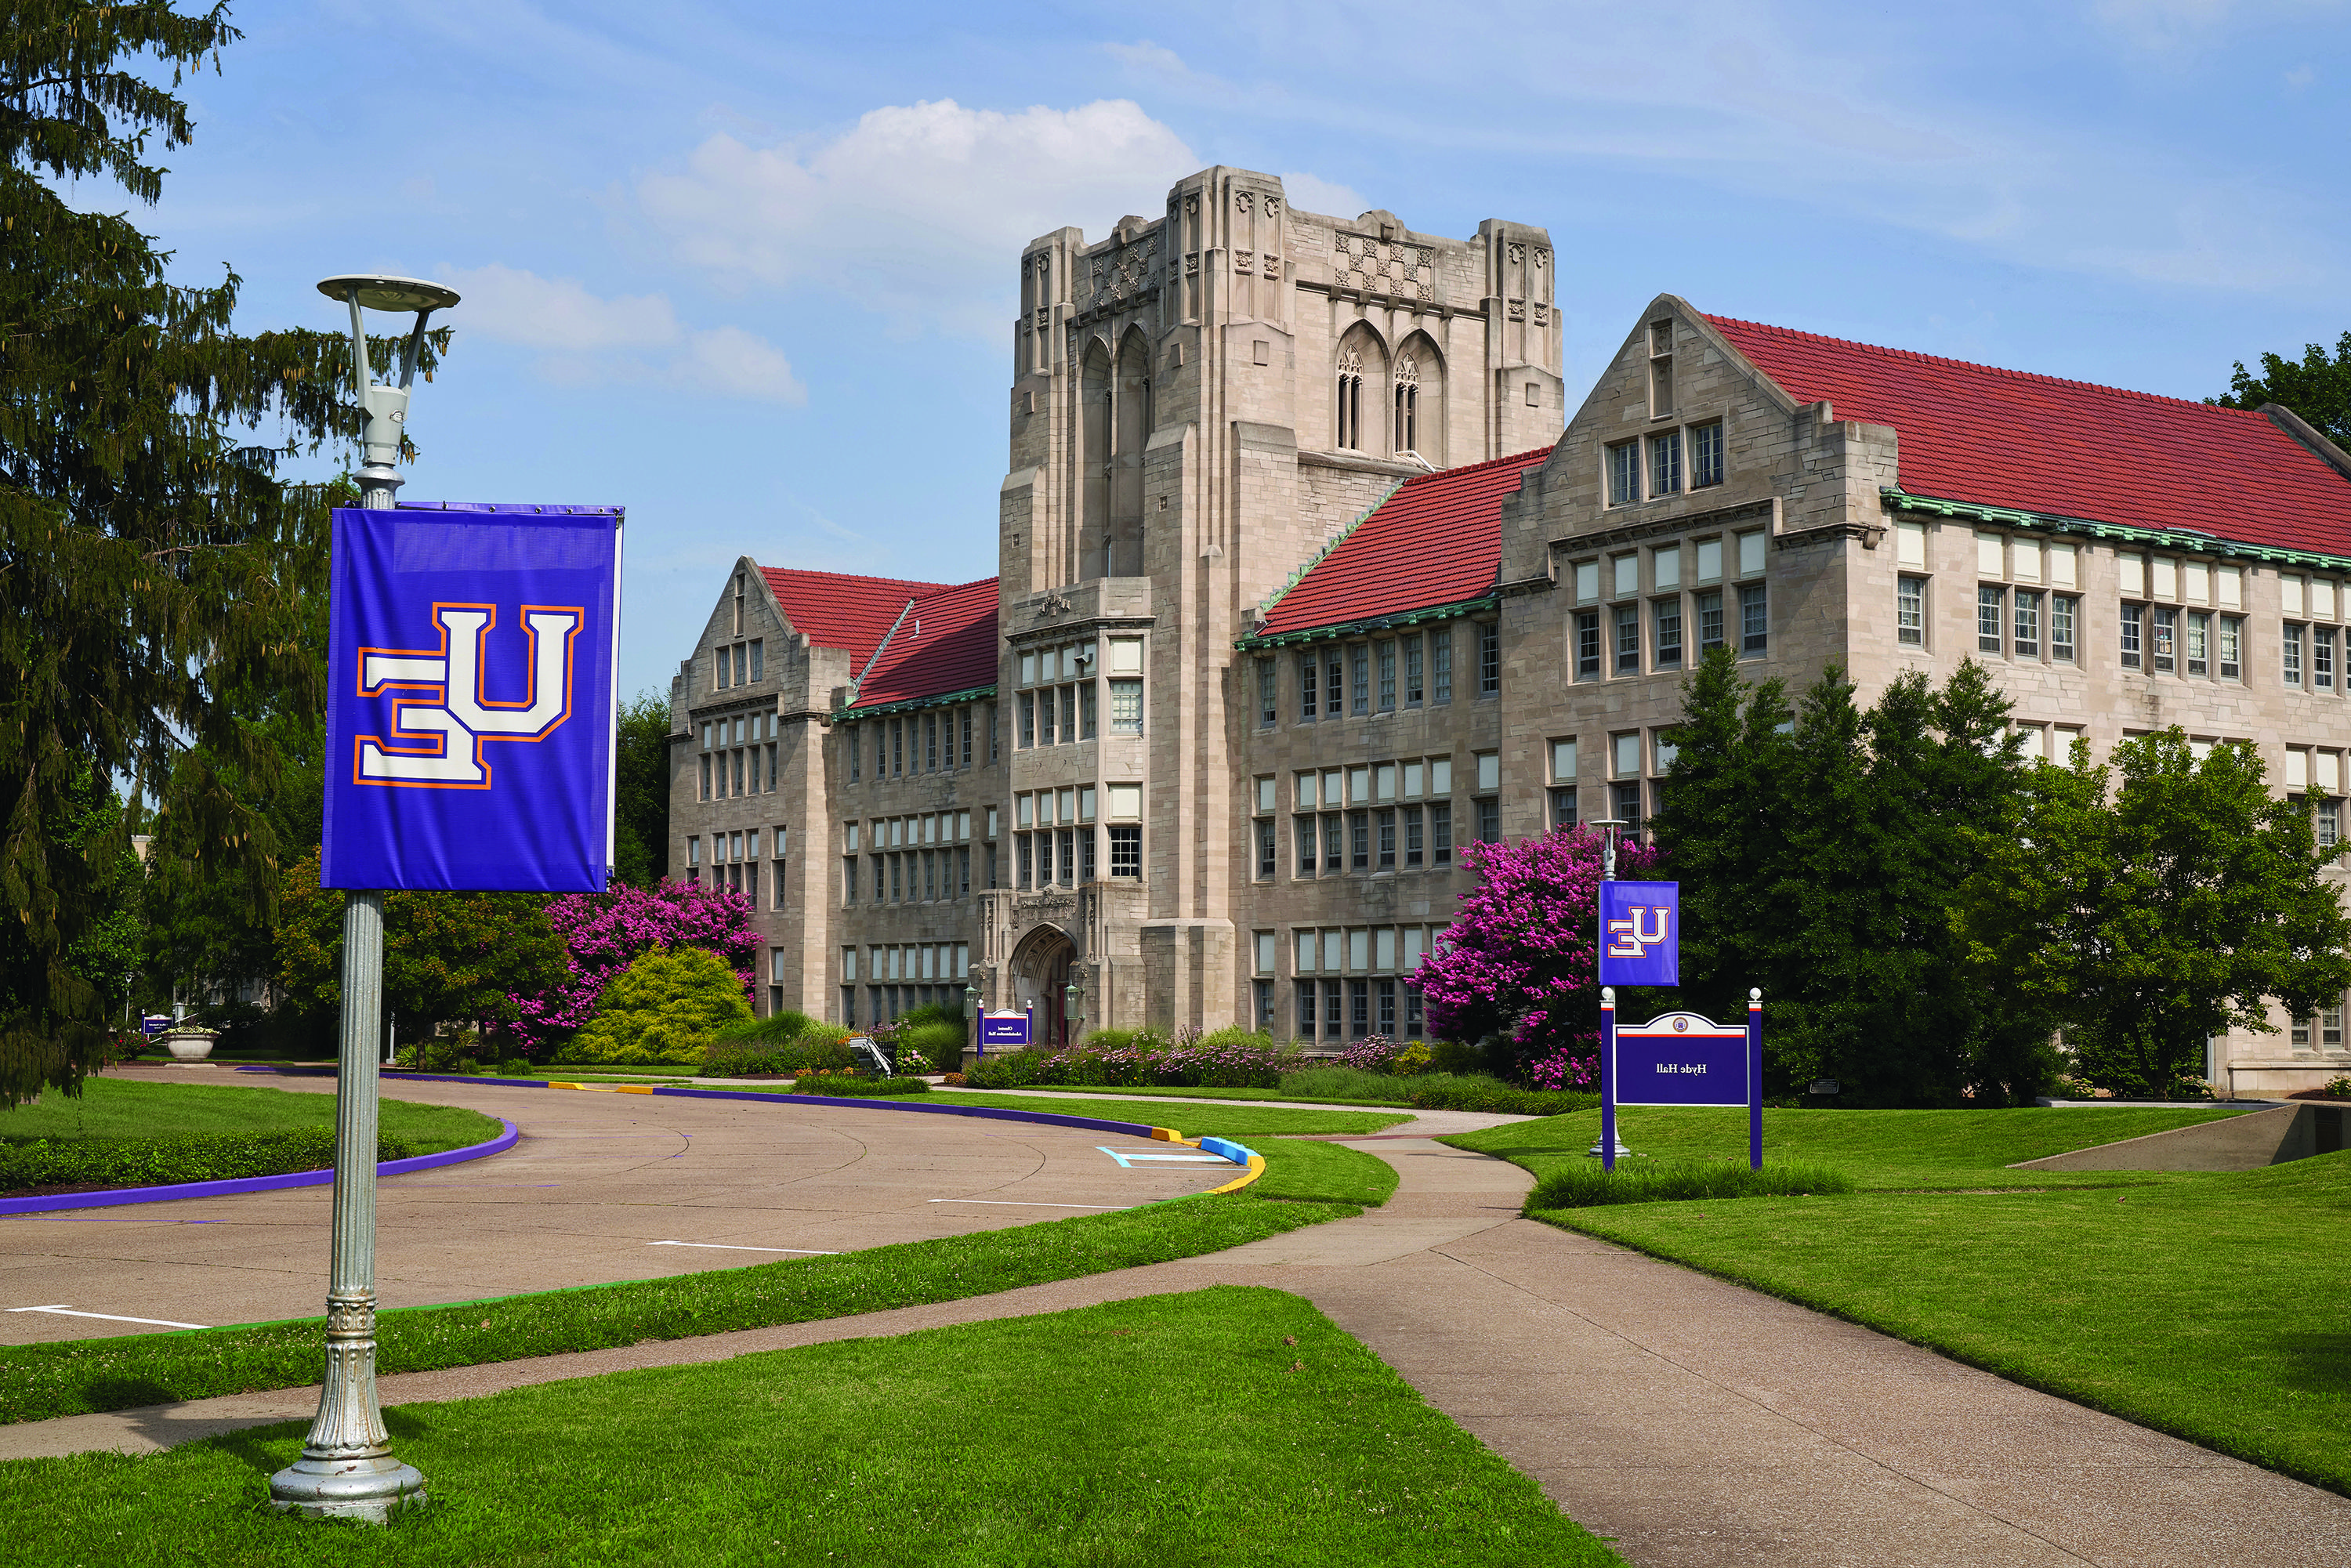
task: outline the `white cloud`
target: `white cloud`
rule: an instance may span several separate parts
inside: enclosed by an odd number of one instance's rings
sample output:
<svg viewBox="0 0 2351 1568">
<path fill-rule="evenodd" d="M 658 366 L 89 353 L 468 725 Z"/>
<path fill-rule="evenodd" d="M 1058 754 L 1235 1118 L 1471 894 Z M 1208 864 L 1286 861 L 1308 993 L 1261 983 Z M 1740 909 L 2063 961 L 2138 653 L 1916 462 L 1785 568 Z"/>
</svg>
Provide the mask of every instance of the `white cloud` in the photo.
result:
<svg viewBox="0 0 2351 1568">
<path fill-rule="evenodd" d="M 734 286 L 810 283 L 834 289 L 893 317 L 902 328 L 926 325 L 963 335 L 986 336 L 1002 329 L 1021 246 L 1042 233 L 1077 224 L 1096 238 L 1137 205 L 1153 214 L 1165 187 L 1201 164 L 1180 137 L 1128 100 L 1100 100 L 1065 110 L 1039 106 L 1009 114 L 942 100 L 872 110 L 841 137 L 817 143 L 757 149 L 724 133 L 711 136 L 677 169 L 643 178 L 636 191 L 643 211 L 684 260 Z"/>
<path fill-rule="evenodd" d="M 1309 212 L 1351 219 L 1375 205 L 1346 185 L 1331 183 L 1304 172 L 1286 172 L 1280 176 L 1290 205 Z"/>
<path fill-rule="evenodd" d="M 544 278 L 528 270 L 493 264 L 482 267 L 438 269 L 463 298 L 451 324 L 488 340 L 538 351 L 538 372 L 559 384 L 586 386 L 628 382 L 653 382 L 726 398 L 801 404 L 807 396 L 785 356 L 759 337 L 736 326 L 691 330 L 682 326 L 666 295 L 599 298 L 575 278 Z"/>
<path fill-rule="evenodd" d="M 1111 42 L 1101 46 L 1110 56 L 1130 68 L 1180 79 L 1195 76 L 1190 67 L 1173 50 L 1146 39 L 1132 44 Z"/>
</svg>

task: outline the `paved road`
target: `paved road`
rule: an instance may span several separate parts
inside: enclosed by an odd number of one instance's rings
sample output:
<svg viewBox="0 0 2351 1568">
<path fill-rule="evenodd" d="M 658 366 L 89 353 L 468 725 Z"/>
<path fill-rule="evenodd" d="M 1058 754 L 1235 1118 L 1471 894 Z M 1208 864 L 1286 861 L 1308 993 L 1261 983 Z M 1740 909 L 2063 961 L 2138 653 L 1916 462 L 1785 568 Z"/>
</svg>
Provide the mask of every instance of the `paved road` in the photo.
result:
<svg viewBox="0 0 2351 1568">
<path fill-rule="evenodd" d="M 379 1291 L 384 1306 L 419 1305 L 768 1261 L 795 1251 L 835 1251 L 1026 1224 L 1196 1192 L 1233 1178 L 1233 1166 L 1159 1142 L 1047 1125 L 830 1107 L 392 1081 L 386 1092 L 401 1100 L 463 1105 L 517 1122 L 524 1140 L 505 1155 L 382 1180 L 379 1191 Z M 321 1186 L 0 1219 L 0 1344 L 159 1331 L 154 1325 L 9 1309 L 47 1306 L 210 1327 L 323 1312 L 331 1188 Z M 205 1071 L 200 1081 L 266 1092 L 331 1093 L 332 1081 Z M 118 1075 L 185 1082 L 198 1073 L 157 1067 Z M 1123 1167 L 1101 1148 L 1155 1156 Z"/>
<path fill-rule="evenodd" d="M 1598 1241 L 1516 1218 L 1529 1178 L 1517 1166 L 1391 1134 L 1359 1143 L 1399 1169 L 1398 1195 L 1383 1209 L 1197 1259 L 897 1312 L 381 1380 L 387 1405 L 463 1398 L 528 1384 L 1069 1308 L 1220 1283 L 1273 1286 L 1305 1297 L 1377 1353 L 1448 1416 L 1538 1482 L 1560 1506 L 1644 1568 L 1908 1568 L 1923 1565 L 2147 1568 L 2351 1568 L 2351 1501 L 2016 1385 L 1863 1329 Z M 306 1388 L 0 1427 L 0 1458 L 107 1448 L 142 1452 L 212 1433 L 311 1415 L 318 1391 Z"/>
</svg>

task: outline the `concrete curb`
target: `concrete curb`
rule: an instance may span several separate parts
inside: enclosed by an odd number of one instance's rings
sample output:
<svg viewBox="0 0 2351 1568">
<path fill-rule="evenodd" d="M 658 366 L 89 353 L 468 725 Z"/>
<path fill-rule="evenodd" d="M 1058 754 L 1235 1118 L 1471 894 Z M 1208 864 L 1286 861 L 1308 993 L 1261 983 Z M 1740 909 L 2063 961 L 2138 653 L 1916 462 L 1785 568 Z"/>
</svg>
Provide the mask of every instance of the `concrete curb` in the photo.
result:
<svg viewBox="0 0 2351 1568">
<path fill-rule="evenodd" d="M 329 1167 L 273 1176 L 0 1199 L 0 1217 L 45 1212 L 250 1193 L 330 1184 L 335 1172 Z M 507 1152 L 519 1141 L 517 1124 L 501 1117 L 501 1135 L 475 1145 L 377 1164 L 379 1177 L 414 1173 L 467 1162 Z"/>
</svg>

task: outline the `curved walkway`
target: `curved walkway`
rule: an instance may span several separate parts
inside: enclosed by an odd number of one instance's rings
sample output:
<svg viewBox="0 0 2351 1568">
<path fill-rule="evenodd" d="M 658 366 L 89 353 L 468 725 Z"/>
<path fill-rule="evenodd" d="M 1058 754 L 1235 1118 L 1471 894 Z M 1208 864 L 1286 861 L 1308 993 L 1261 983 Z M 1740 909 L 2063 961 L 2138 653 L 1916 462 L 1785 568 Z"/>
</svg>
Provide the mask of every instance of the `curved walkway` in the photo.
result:
<svg viewBox="0 0 2351 1568">
<path fill-rule="evenodd" d="M 839 1251 L 1027 1224 L 1197 1192 L 1232 1179 L 1231 1165 L 1142 1138 L 1033 1124 L 810 1105 L 535 1090 L 412 1081 L 385 1085 L 392 1098 L 472 1108 L 517 1123 L 525 1135 L 516 1148 L 495 1158 L 380 1180 L 377 1280 L 382 1306 L 414 1306 L 756 1263 L 797 1252 Z M 332 1189 L 322 1186 L 0 1218 L 0 1344 L 314 1316 L 323 1311 Z M 263 1078 L 159 1068 L 119 1075 L 272 1091 L 332 1093 L 331 1078 Z M 1102 1148 L 1153 1156 L 1124 1166 Z M 40 1304 L 106 1316 L 17 1310 Z"/>
<path fill-rule="evenodd" d="M 825 1322 L 381 1379 L 385 1404 L 448 1400 L 539 1382 L 1068 1308 L 1227 1282 L 1270 1286 L 1301 1295 L 1369 1345 L 1442 1410 L 1542 1485 L 1562 1508 L 1644 1568 L 1860 1568 L 1864 1565 L 2134 1565 L 2224 1568 L 2351 1564 L 2351 1501 L 1996 1378 L 1861 1328 L 1596 1240 L 1516 1218 L 1529 1178 L 1517 1166 L 1393 1134 L 1359 1144 L 1399 1169 L 1399 1190 L 1386 1208 L 1202 1258 L 973 1299 Z M 298 1389 L 0 1427 L 0 1458 L 106 1448 L 141 1451 L 238 1427 L 310 1416 L 318 1391 Z"/>
</svg>

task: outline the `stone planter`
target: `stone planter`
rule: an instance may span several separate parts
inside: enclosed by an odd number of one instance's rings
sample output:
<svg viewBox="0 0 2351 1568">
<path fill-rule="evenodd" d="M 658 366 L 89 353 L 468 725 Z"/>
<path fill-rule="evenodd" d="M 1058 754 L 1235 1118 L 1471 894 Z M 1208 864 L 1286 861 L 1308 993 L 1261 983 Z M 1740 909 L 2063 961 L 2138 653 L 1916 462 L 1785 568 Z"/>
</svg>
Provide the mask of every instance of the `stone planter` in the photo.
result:
<svg viewBox="0 0 2351 1568">
<path fill-rule="evenodd" d="M 166 1031 L 159 1038 L 175 1061 L 183 1064 L 196 1064 L 208 1057 L 217 1037 L 217 1031 L 198 1027 L 180 1026 Z"/>
</svg>

